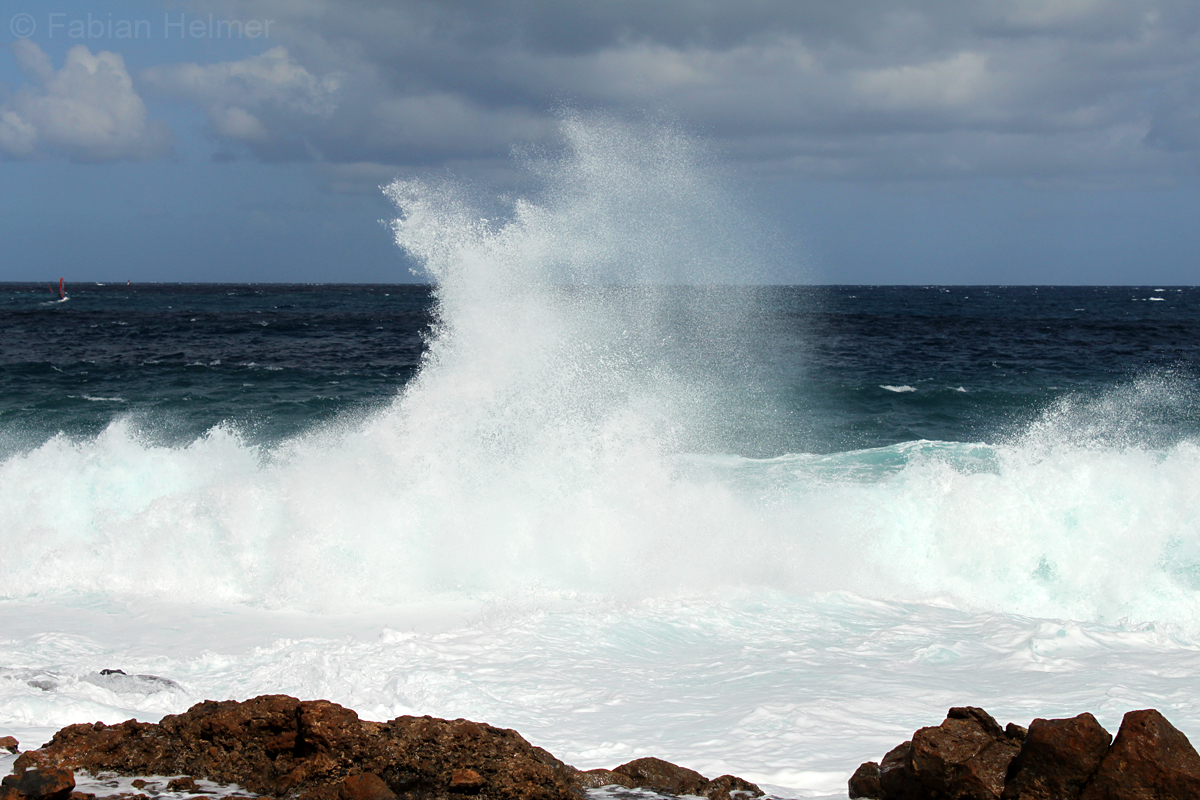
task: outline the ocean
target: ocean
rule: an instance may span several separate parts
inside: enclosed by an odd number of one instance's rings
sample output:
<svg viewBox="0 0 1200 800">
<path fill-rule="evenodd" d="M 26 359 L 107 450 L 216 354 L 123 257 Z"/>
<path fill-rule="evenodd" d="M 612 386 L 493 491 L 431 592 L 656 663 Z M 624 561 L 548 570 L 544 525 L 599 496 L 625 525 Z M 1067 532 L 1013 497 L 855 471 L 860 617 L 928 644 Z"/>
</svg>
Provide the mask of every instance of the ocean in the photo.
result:
<svg viewBox="0 0 1200 800">
<path fill-rule="evenodd" d="M 1195 680 L 1200 673 L 1200 289 L 1193 287 L 774 286 L 761 281 L 781 252 L 696 142 L 668 126 L 642 127 L 576 116 L 564 120 L 562 155 L 527 154 L 516 161 L 541 187 L 529 195 L 497 198 L 451 180 L 394 182 L 395 236 L 424 283 L 387 285 L 72 284 L 61 301 L 40 284 L 0 284 L 0 731 L 33 748 L 69 722 L 157 719 L 201 701 L 280 693 L 333 700 L 380 721 L 404 714 L 464 717 L 508 727 L 579 768 L 609 767 L 650 754 L 714 775 L 736 773 L 783 797 L 845 797 L 847 777 L 956 705 L 982 705 L 1003 723 L 1091 712 L 1114 734 L 1124 711 L 1155 706 L 1195 742 L 1200 736 Z"/>
</svg>

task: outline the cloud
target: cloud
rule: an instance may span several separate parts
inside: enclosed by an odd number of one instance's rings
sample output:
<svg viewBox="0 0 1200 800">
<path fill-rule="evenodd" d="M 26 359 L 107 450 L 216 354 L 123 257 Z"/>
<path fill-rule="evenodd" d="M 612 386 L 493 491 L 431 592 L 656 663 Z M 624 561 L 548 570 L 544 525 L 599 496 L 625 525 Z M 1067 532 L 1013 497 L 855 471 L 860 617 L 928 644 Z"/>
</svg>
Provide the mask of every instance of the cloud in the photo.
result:
<svg viewBox="0 0 1200 800">
<path fill-rule="evenodd" d="M 341 76 L 335 73 L 317 76 L 293 60 L 285 47 L 277 46 L 262 54 L 242 60 L 210 64 L 184 63 L 156 66 L 143 71 L 139 78 L 160 96 L 188 101 L 204 109 L 209 119 L 210 132 L 219 139 L 248 146 L 253 153 L 264 160 L 306 160 L 314 157 L 305 132 L 318 128 L 337 109 Z"/>
<path fill-rule="evenodd" d="M 121 55 L 106 51 L 93 54 L 86 46 L 78 45 L 69 50 L 62 68 L 56 72 L 49 57 L 33 42 L 22 38 L 12 44 L 19 68 L 39 86 L 23 86 L 0 105 L 0 150 L 10 157 L 31 158 L 44 151 L 64 153 L 75 161 L 96 162 L 126 159 L 141 160 L 158 157 L 170 151 L 171 134 L 164 122 L 148 119 L 145 104 L 136 92 Z"/>
<path fill-rule="evenodd" d="M 390 165 L 365 162 L 340 164 L 322 164 L 316 169 L 324 188 L 328 191 L 337 194 L 363 194 L 381 196 L 381 188 L 398 177 L 396 168 Z"/>
<path fill-rule="evenodd" d="M 1155 101 L 1150 129 L 1146 136 L 1146 141 L 1150 146 L 1172 153 L 1192 153 L 1200 151 L 1200 68 L 1194 68 L 1186 75 L 1166 85 L 1158 93 Z"/>
<path fill-rule="evenodd" d="M 335 110 L 341 77 L 335 73 L 318 77 L 293 60 L 284 46 L 277 46 L 260 55 L 237 61 L 203 65 L 186 63 L 154 67 L 143 71 L 141 79 L 161 93 L 186 99 L 210 108 L 271 106 L 315 117 L 326 117 Z"/>
<path fill-rule="evenodd" d="M 505 108 L 491 109 L 458 93 L 441 90 L 395 92 L 379 79 L 378 66 L 351 59 L 339 62 L 344 69 L 324 71 L 302 67 L 285 46 L 277 46 L 262 54 L 239 61 L 202 65 L 191 63 L 158 66 L 143 71 L 140 79 L 159 96 L 188 101 L 206 110 L 211 135 L 224 143 L 243 147 L 255 157 L 270 161 L 305 160 L 340 163 L 426 164 L 435 160 L 488 156 L 507 149 L 512 142 L 544 137 L 551 126 L 543 116 Z"/>
<path fill-rule="evenodd" d="M 870 104 L 883 109 L 922 109 L 935 110 L 976 105 L 981 99 L 995 95 L 994 77 L 987 67 L 988 56 L 974 52 L 960 52 L 948 57 L 920 63 L 861 70 L 853 74 L 852 84 L 856 94 Z"/>
<path fill-rule="evenodd" d="M 872 180 L 1000 177 L 1039 181 L 1092 177 L 1167 178 L 1193 174 L 1200 151 L 1200 119 L 1193 110 L 1200 95 L 1200 9 L 1190 0 L 1011 0 L 904 0 L 882 5 L 751 0 L 735 4 L 689 0 L 527 0 L 195 0 L 196 6 L 227 19 L 272 20 L 272 49 L 235 62 L 162 64 L 141 72 L 138 85 L 203 109 L 220 156 L 415 169 L 446 165 L 489 172 L 515 143 L 552 144 L 555 110 L 563 104 L 618 113 L 665 112 L 706 134 L 744 168 L 762 175 Z M 0 108 L 0 143 L 11 155 L 36 150 L 46 131 L 14 101 Z M 25 73 L 47 86 L 61 76 L 32 45 L 18 55 Z M 363 183 L 332 181 L 343 189 Z"/>
</svg>

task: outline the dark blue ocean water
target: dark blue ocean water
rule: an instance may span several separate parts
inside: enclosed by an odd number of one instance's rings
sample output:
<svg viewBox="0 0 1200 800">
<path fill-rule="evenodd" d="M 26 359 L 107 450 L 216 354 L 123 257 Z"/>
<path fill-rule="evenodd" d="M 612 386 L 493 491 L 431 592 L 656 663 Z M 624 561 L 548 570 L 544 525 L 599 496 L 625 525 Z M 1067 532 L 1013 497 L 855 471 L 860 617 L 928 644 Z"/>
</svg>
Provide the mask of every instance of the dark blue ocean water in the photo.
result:
<svg viewBox="0 0 1200 800">
<path fill-rule="evenodd" d="M 1024 425 L 1062 396 L 1093 396 L 1149 376 L 1176 388 L 1162 408 L 1140 409 L 1141 422 L 1169 440 L 1194 434 L 1200 423 L 1190 399 L 1200 356 L 1200 289 L 1193 287 L 924 287 L 810 286 L 726 290 L 753 295 L 751 332 L 740 357 L 757 362 L 746 393 L 772 412 L 731 421 L 728 449 L 752 456 L 865 449 L 912 440 L 993 441 Z M 70 285 L 66 302 L 55 302 L 43 286 L 0 285 L 0 439 L 8 451 L 28 449 L 61 432 L 73 437 L 92 437 L 119 416 L 129 419 L 146 438 L 171 445 L 192 440 L 220 423 L 232 424 L 251 441 L 271 444 L 339 416 L 389 403 L 417 372 L 436 315 L 433 291 L 421 285 Z"/>
<path fill-rule="evenodd" d="M 75 437 L 96 434 L 118 416 L 132 417 L 145 435 L 171 442 L 192 439 L 221 422 L 232 423 L 255 440 L 276 441 L 342 413 L 390 398 L 410 378 L 419 364 L 430 317 L 430 291 L 421 286 L 71 285 L 66 302 L 47 302 L 47 289 L 8 284 L 0 293 L 0 430 L 26 443 L 64 432 Z"/>
</svg>

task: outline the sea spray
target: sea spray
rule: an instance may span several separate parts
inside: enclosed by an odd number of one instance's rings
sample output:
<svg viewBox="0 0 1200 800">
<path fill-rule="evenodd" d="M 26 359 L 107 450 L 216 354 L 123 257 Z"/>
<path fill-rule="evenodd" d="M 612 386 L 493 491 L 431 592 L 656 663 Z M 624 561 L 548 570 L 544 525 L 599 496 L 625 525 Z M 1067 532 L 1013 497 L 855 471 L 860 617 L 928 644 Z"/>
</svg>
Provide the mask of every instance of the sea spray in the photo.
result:
<svg viewBox="0 0 1200 800">
<path fill-rule="evenodd" d="M 691 583 L 688 565 L 710 563 L 734 520 L 714 511 L 724 490 L 679 482 L 671 458 L 680 453 L 728 450 L 728 431 L 763 407 L 749 354 L 755 341 L 755 289 L 744 285 L 762 276 L 757 235 L 737 202 L 707 171 L 697 144 L 667 125 L 571 115 L 562 120 L 563 149 L 559 155 L 524 162 L 542 183 L 536 199 L 517 199 L 501 221 L 483 218 L 461 185 L 398 181 L 386 190 L 402 211 L 394 227 L 397 240 L 435 281 L 438 317 L 421 372 L 402 394 L 389 421 L 404 430 L 404 448 L 433 457 L 414 490 L 430 492 L 417 506 L 436 511 L 422 526 L 460 571 L 451 580 L 475 580 L 484 585 L 527 586 L 570 591 L 633 591 Z"/>
<path fill-rule="evenodd" d="M 451 182 L 396 181 L 386 191 L 402 212 L 394 227 L 396 240 L 434 281 L 438 319 L 421 374 L 406 391 L 411 416 L 425 393 L 454 408 L 457 419 L 491 429 L 480 433 L 517 445 L 537 439 L 547 423 L 567 441 L 620 414 L 633 426 L 628 435 L 669 451 L 725 449 L 715 435 L 728 419 L 754 412 L 753 346 L 756 342 L 754 285 L 764 274 L 759 234 L 733 197 L 709 173 L 697 144 L 670 126 L 572 114 L 562 119 L 563 149 L 557 156 L 524 160 L 527 171 L 541 180 L 537 199 L 517 198 L 504 220 L 484 219 L 469 199 L 477 192 Z"/>
<path fill-rule="evenodd" d="M 756 367 L 796 341 L 756 339 L 761 329 L 785 330 L 798 305 L 731 282 L 761 278 L 756 233 L 695 145 L 668 126 L 576 116 L 564 120 L 562 148 L 552 155 L 520 162 L 541 184 L 502 213 L 456 182 L 400 182 L 388 189 L 401 208 L 395 236 L 436 282 L 436 315 L 419 373 L 394 398 L 282 442 L 265 444 L 226 423 L 183 445 L 154 443 L 123 417 L 95 437 L 57 437 L 0 461 L 0 564 L 6 597 L 165 597 L 201 605 L 239 604 L 329 612 L 387 608 L 437 599 L 728 597 L 734 595 L 804 598 L 835 590 L 897 601 L 1090 620 L 1156 620 L 1197 627 L 1197 476 L 1200 472 L 1190 377 L 1182 373 L 1065 396 L 1010 435 L 988 442 L 914 441 L 861 449 L 783 449 L 773 439 L 796 441 L 765 397 L 796 379 L 782 358 L 770 383 Z M 885 404 L 939 403 L 923 376 L 871 376 L 841 395 L 885 395 Z M 884 327 L 845 338 L 868 348 L 902 334 L 920 342 L 928 320 L 912 314 L 917 333 Z M 987 403 L 973 384 L 954 403 Z M 1012 380 L 993 367 L 992 392 Z M 877 387 L 913 386 L 901 394 Z"/>
<path fill-rule="evenodd" d="M 261 454 L 226 427 L 218 427 L 189 447 L 158 452 L 121 421 L 92 442 L 54 442 L 3 464 L 25 499 L 9 507 L 8 528 L 26 543 L 0 557 L 17 581 L 12 595 L 61 591 L 142 593 L 324 610 L 443 596 L 492 596 L 531 591 L 644 595 L 721 584 L 755 583 L 771 559 L 746 527 L 743 504 L 723 485 L 680 479 L 677 455 L 734 450 L 728 434 L 763 406 L 754 378 L 755 289 L 740 285 L 760 278 L 760 236 L 709 168 L 701 147 L 669 125 L 567 115 L 560 154 L 523 163 L 543 184 L 535 197 L 516 199 L 504 220 L 483 219 L 461 186 L 398 182 L 387 191 L 402 209 L 395 236 L 436 282 L 436 318 L 420 372 L 388 408 L 320 427 Z M 80 498 L 65 515 L 54 508 L 63 477 Z M 187 577 L 201 567 L 208 573 L 203 588 Z"/>
</svg>

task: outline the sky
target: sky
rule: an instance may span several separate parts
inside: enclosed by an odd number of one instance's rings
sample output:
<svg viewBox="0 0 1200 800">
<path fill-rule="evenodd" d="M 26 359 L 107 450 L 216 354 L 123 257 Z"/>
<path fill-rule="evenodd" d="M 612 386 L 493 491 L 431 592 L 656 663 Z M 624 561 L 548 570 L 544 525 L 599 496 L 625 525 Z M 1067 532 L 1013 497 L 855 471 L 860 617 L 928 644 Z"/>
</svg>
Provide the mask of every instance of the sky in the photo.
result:
<svg viewBox="0 0 1200 800">
<path fill-rule="evenodd" d="M 1189 0 L 324 0 L 7 0 L 0 12 L 0 281 L 398 282 L 420 280 L 382 222 L 397 215 L 379 188 L 397 177 L 452 175 L 487 192 L 535 192 L 512 165 L 513 148 L 552 148 L 563 107 L 630 118 L 665 115 L 706 143 L 736 195 L 757 213 L 765 229 L 785 243 L 768 279 L 780 283 L 983 284 L 1195 284 L 1200 257 L 1200 4 Z"/>
</svg>

